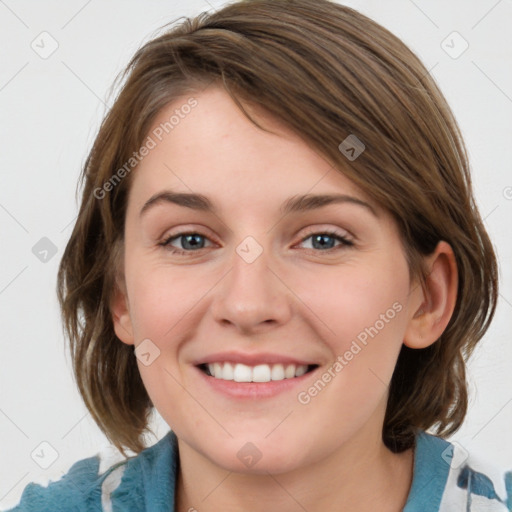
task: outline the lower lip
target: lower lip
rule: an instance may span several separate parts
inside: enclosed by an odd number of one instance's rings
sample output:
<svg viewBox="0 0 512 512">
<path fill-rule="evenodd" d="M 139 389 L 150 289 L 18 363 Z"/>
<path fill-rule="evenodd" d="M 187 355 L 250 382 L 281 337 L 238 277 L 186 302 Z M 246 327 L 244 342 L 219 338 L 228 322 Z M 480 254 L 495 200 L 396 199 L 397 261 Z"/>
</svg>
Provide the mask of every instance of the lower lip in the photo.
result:
<svg viewBox="0 0 512 512">
<path fill-rule="evenodd" d="M 204 381 L 216 391 L 235 398 L 252 399 L 268 398 L 293 389 L 300 386 L 304 387 L 304 382 L 320 368 L 318 367 L 302 376 L 278 381 L 272 381 L 260 383 L 256 382 L 238 382 L 231 380 L 227 380 L 217 379 L 208 375 L 197 367 L 194 367 Z"/>
</svg>

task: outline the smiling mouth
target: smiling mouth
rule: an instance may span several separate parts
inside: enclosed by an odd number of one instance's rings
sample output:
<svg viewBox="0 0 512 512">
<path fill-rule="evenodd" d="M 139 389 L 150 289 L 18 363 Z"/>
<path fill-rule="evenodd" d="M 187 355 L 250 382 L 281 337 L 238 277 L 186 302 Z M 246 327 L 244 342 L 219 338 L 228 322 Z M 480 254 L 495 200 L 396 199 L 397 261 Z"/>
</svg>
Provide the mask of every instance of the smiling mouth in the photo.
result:
<svg viewBox="0 0 512 512">
<path fill-rule="evenodd" d="M 307 365 L 285 364 L 260 364 L 252 366 L 239 363 L 221 362 L 216 363 L 202 364 L 198 365 L 199 369 L 209 376 L 220 380 L 240 382 L 249 382 L 264 383 L 274 381 L 279 381 L 299 377 L 316 369 L 318 364 Z"/>
</svg>

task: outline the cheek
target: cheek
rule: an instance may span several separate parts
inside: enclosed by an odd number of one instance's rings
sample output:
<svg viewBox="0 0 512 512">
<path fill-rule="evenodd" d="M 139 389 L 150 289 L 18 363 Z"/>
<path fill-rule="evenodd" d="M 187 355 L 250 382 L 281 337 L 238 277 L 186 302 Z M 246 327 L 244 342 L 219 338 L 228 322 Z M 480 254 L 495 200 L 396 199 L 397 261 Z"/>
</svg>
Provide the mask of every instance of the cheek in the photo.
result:
<svg viewBox="0 0 512 512">
<path fill-rule="evenodd" d="M 207 279 L 199 278 L 193 269 L 178 268 L 171 271 L 168 267 L 160 264 L 155 265 L 133 257 L 129 283 L 130 311 L 135 332 L 139 336 L 151 338 L 161 343 L 170 336 L 172 330 L 182 330 L 187 314 L 191 314 L 200 301 L 211 287 Z"/>
<path fill-rule="evenodd" d="M 347 355 L 345 359 L 367 366 L 374 363 L 377 367 L 391 367 L 394 363 L 402 343 L 406 325 L 405 304 L 408 291 L 408 276 L 405 263 L 399 260 L 394 262 L 390 258 L 385 261 L 375 263 L 371 265 L 354 265 L 341 267 L 337 272 L 332 268 L 322 269 L 312 281 L 310 277 L 302 278 L 299 295 L 304 302 L 315 314 L 318 319 L 315 324 L 322 327 L 324 337 L 334 357 Z M 315 286 L 310 286 L 313 281 Z"/>
<path fill-rule="evenodd" d="M 326 429 L 331 425 L 338 425 L 341 413 L 345 425 L 355 429 L 371 415 L 383 400 L 393 373 L 407 323 L 405 302 L 408 290 L 408 276 L 401 265 L 389 261 L 380 265 L 343 267 L 336 274 L 331 267 L 329 275 L 318 274 L 314 289 L 305 283 L 311 280 L 302 281 L 304 302 L 315 314 L 313 322 L 317 331 L 325 334 L 322 338 L 333 358 L 332 362 L 310 388 L 304 389 L 298 399 L 301 404 L 310 403 L 325 416 L 324 420 L 316 418 L 318 422 L 325 421 Z"/>
</svg>

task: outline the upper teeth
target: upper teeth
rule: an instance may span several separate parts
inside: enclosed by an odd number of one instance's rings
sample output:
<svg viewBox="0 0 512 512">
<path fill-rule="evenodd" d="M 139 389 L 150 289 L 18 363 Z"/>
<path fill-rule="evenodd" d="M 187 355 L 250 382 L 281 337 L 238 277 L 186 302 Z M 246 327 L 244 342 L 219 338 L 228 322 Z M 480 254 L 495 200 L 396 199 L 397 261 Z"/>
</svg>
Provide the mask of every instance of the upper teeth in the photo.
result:
<svg viewBox="0 0 512 512">
<path fill-rule="evenodd" d="M 211 375 L 215 378 L 225 380 L 233 380 L 237 382 L 262 382 L 277 381 L 301 376 L 307 372 L 308 365 L 303 365 L 287 364 L 289 365 L 277 364 L 270 365 L 266 364 L 261 364 L 254 366 L 250 366 L 242 364 L 234 364 L 227 362 L 221 363 L 208 364 L 208 369 Z"/>
</svg>

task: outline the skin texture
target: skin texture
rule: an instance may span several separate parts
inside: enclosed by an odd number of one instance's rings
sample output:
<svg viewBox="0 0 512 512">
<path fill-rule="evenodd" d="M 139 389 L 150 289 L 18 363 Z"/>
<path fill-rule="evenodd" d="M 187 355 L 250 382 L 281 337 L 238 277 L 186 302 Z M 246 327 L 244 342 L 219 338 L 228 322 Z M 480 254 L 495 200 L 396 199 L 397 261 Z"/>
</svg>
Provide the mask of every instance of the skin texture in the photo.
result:
<svg viewBox="0 0 512 512">
<path fill-rule="evenodd" d="M 413 451 L 395 455 L 381 442 L 388 387 L 402 343 L 418 349 L 435 342 L 448 324 L 456 300 L 457 270 L 451 247 L 443 241 L 427 259 L 430 271 L 426 290 L 409 280 L 408 267 L 394 220 L 298 136 L 255 107 L 246 106 L 259 122 L 279 135 L 270 134 L 255 127 L 220 88 L 211 87 L 194 96 L 199 103 L 143 160 L 134 173 L 129 197 L 125 229 L 124 275 L 111 308 L 116 334 L 122 342 L 137 346 L 146 338 L 156 345 L 161 353 L 149 366 L 137 362 L 152 403 L 179 438 L 180 466 L 176 502 L 178 512 L 195 508 L 202 512 L 217 510 L 271 511 L 322 510 L 400 510 L 405 504 L 412 478 Z M 321 365 L 300 386 L 271 398 L 238 400 L 223 395 L 207 386 L 192 363 L 199 358 L 225 349 L 249 353 L 267 352 L 288 355 Z M 296 394 L 309 388 L 351 345 L 358 335 L 398 303 L 400 310 L 307 405 L 299 402 Z M 367 208 L 353 203 L 333 204 L 315 210 L 282 216 L 278 209 L 288 197 L 305 194 L 342 193 L 361 199 L 374 207 L 377 217 Z M 218 208 L 216 215 L 168 203 L 158 203 L 139 216 L 142 206 L 151 196 L 165 189 L 206 194 Z M 250 264 L 235 251 L 248 235 L 255 239 L 263 252 Z M 158 244 L 181 232 L 199 233 L 199 249 L 190 248 L 183 237 L 173 238 L 172 247 L 189 252 L 181 256 Z M 250 441 L 261 453 L 260 461 L 248 468 L 236 455 Z M 353 242 L 352 246 L 328 237 L 329 253 L 310 237 L 328 229 Z M 161 110 L 153 126 L 163 123 L 186 98 Z"/>
</svg>

